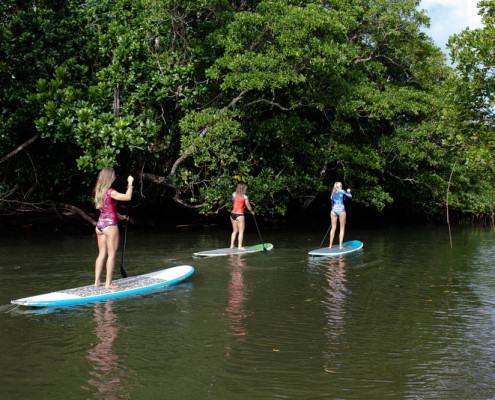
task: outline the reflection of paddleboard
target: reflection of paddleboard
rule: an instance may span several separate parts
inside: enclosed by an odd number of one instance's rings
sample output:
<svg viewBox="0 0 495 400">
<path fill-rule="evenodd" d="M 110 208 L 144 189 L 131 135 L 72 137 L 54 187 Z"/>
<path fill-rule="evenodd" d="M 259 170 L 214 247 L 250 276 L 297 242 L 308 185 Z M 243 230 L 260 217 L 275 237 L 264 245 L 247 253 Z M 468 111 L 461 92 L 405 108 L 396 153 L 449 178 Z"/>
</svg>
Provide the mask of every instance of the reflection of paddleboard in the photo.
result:
<svg viewBox="0 0 495 400">
<path fill-rule="evenodd" d="M 245 246 L 245 250 L 239 250 L 236 248 L 232 249 L 230 248 L 226 248 L 204 251 L 194 253 L 195 256 L 205 256 L 209 257 L 218 256 L 222 256 L 236 254 L 243 254 L 264 251 L 263 246 L 263 244 L 260 244 L 252 246 Z M 269 243 L 265 243 L 264 248 L 267 250 L 273 250 L 273 245 Z"/>
<path fill-rule="evenodd" d="M 343 242 L 343 249 L 339 249 L 339 245 L 333 245 L 332 248 L 326 247 L 312 250 L 307 254 L 314 256 L 335 256 L 356 251 L 363 247 L 363 243 L 359 241 L 354 240 L 354 241 Z"/>
<path fill-rule="evenodd" d="M 162 287 L 176 284 L 188 278 L 194 272 L 194 268 L 190 266 L 182 265 L 142 275 L 115 280 L 114 283 L 119 287 L 115 289 L 107 289 L 103 286 L 95 287 L 92 285 L 71 289 L 58 291 L 36 296 L 19 299 L 10 301 L 11 303 L 25 306 L 34 307 L 61 306 L 102 300 L 140 293 Z"/>
</svg>

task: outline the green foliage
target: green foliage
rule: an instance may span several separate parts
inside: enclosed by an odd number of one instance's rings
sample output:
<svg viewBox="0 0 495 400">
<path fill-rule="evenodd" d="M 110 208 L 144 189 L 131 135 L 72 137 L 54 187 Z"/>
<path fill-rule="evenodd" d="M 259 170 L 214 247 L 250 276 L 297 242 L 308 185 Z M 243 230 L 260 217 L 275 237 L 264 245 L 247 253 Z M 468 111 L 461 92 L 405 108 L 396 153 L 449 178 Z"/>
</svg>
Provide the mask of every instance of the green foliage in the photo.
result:
<svg viewBox="0 0 495 400">
<path fill-rule="evenodd" d="M 32 2 L 13 0 L 0 3 L 0 78 L 0 153 L 4 156 L 38 134 L 34 121 L 42 115 L 44 105 L 31 101 L 39 79 L 47 82 L 55 73 L 57 67 L 71 62 L 75 64 L 80 63 L 84 57 L 79 50 L 85 45 L 84 37 L 80 35 L 79 22 L 71 17 L 70 7 L 76 8 L 81 1 L 63 2 L 52 0 L 43 0 Z M 56 197 L 60 200 L 70 198 L 72 186 L 79 188 L 82 175 L 75 168 L 74 158 L 78 152 L 74 146 L 39 139 L 14 157 L 9 158 L 2 166 L 3 187 L 1 193 L 11 193 L 10 199 L 21 203 L 40 202 Z M 51 83 L 52 87 L 60 86 L 62 69 Z M 86 67 L 81 65 L 81 71 L 75 79 L 80 79 Z"/>
<path fill-rule="evenodd" d="M 449 132 L 449 141 L 453 150 L 460 160 L 461 174 L 465 174 L 463 185 L 464 192 L 458 195 L 460 208 L 464 211 L 477 214 L 493 212 L 492 193 L 495 182 L 495 54 L 495 2 L 490 0 L 479 2 L 480 12 L 484 27 L 474 30 L 467 29 L 459 34 L 450 38 L 449 43 L 452 59 L 455 64 L 456 74 L 452 75 L 447 83 L 449 100 L 448 105 L 445 109 L 443 127 Z M 466 192 L 465 187 L 473 188 Z"/>
<path fill-rule="evenodd" d="M 126 172 L 139 171 L 143 194 L 157 193 L 203 213 L 215 213 L 228 208 L 234 186 L 240 179 L 248 184 L 248 192 L 258 212 L 284 214 L 290 199 L 297 198 L 305 208 L 319 194 L 327 194 L 337 179 L 353 189 L 353 201 L 381 210 L 392 205 L 439 213 L 445 205 L 445 194 L 451 168 L 457 156 L 451 149 L 467 149 L 453 186 L 453 202 L 467 212 L 484 209 L 477 189 L 486 190 L 484 184 L 466 192 L 466 185 L 478 184 L 479 159 L 492 166 L 493 97 L 486 95 L 492 88 L 493 24 L 481 33 L 463 33 L 458 39 L 458 75 L 445 66 L 442 53 L 420 29 L 429 22 L 419 7 L 420 0 L 278 0 L 231 2 L 224 0 L 81 0 L 66 2 L 43 0 L 32 9 L 20 1 L 2 5 L 1 51 L 7 61 L 0 63 L 2 102 L 0 146 L 4 153 L 39 131 L 44 147 L 70 149 L 58 153 L 66 172 L 48 167 L 43 176 L 62 185 L 68 174 L 90 183 L 96 171 L 105 166 L 119 166 Z M 45 155 L 37 159 L 40 165 L 51 166 L 53 161 Z M 487 10 L 493 10 L 489 2 L 482 2 Z M 487 23 L 493 15 L 492 11 L 486 13 Z"/>
<path fill-rule="evenodd" d="M 258 155 L 252 160 L 259 170 L 269 168 L 297 178 L 287 190 L 294 196 L 303 198 L 309 192 L 328 191 L 335 180 L 342 180 L 356 189 L 356 201 L 382 209 L 393 200 L 390 192 L 396 192 L 404 181 L 417 179 L 406 174 L 396 177 L 388 172 L 396 166 L 390 162 L 390 153 L 398 150 L 383 143 L 399 143 L 399 132 L 413 132 L 418 123 L 428 118 L 434 106 L 441 106 L 435 95 L 435 84 L 445 73 L 440 54 L 418 29 L 427 20 L 414 9 L 418 2 L 374 1 L 335 1 L 328 4 L 281 1 L 261 2 L 256 12 L 238 13 L 223 34 L 217 36 L 217 41 L 225 48 L 225 52 L 208 71 L 209 78 L 221 80 L 223 90 L 240 92 L 242 110 L 255 116 L 256 126 L 244 124 L 249 142 L 255 145 L 259 134 L 264 140 L 254 149 Z M 273 134 L 263 129 L 271 125 L 278 134 L 278 143 L 272 138 Z M 288 145 L 279 139 L 285 135 L 298 138 Z M 405 153 L 403 162 L 414 163 L 414 154 Z M 278 150 L 267 157 L 264 149 L 276 145 Z"/>
<path fill-rule="evenodd" d="M 451 55 L 455 63 L 458 74 L 454 76 L 449 84 L 451 85 L 452 107 L 459 123 L 465 123 L 464 129 L 460 131 L 461 139 L 467 141 L 470 148 L 471 156 L 483 160 L 487 164 L 495 168 L 494 152 L 495 140 L 493 133 L 495 125 L 495 56 L 494 52 L 495 46 L 495 3 L 491 1 L 481 1 L 480 6 L 484 27 L 476 30 L 465 30 L 461 34 L 453 36 L 449 42 L 451 49 Z"/>
</svg>

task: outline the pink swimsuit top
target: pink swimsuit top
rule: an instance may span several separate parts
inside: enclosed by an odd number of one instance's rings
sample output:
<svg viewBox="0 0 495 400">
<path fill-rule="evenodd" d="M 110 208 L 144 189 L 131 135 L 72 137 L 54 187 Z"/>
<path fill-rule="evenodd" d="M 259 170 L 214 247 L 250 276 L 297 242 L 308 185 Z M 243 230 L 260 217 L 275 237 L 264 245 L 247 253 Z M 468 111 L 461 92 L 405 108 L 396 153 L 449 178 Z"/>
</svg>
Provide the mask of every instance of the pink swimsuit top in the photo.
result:
<svg viewBox="0 0 495 400">
<path fill-rule="evenodd" d="M 116 200 L 111 197 L 111 194 L 114 189 L 110 188 L 105 192 L 104 201 L 102 206 L 100 209 L 100 215 L 99 220 L 103 220 L 112 221 L 116 223 L 118 222 L 117 219 Z"/>
</svg>

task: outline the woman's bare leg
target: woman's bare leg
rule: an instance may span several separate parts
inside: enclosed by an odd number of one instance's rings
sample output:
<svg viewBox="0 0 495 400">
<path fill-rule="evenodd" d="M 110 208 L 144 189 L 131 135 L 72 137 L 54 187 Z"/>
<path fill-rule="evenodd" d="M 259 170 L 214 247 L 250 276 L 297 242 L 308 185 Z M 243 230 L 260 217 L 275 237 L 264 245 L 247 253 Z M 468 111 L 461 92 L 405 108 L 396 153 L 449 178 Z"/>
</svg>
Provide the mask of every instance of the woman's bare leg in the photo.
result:
<svg viewBox="0 0 495 400">
<path fill-rule="evenodd" d="M 245 218 L 244 216 L 240 216 L 237 218 L 238 226 L 238 249 L 240 250 L 244 250 L 246 249 L 242 246 L 243 242 L 243 238 L 245 226 Z"/>
<path fill-rule="evenodd" d="M 106 270 L 106 281 L 105 286 L 107 289 L 116 288 L 118 287 L 112 283 L 112 282 L 115 265 L 116 252 L 118 247 L 119 241 L 119 231 L 117 226 L 113 225 L 108 227 L 103 230 L 103 232 L 106 238 L 107 253 Z"/>
<path fill-rule="evenodd" d="M 329 246 L 330 248 L 332 247 L 336 231 L 338 219 L 338 217 L 333 211 L 330 213 L 331 219 L 331 224 L 332 226 L 330 236 L 330 242 Z"/>
<path fill-rule="evenodd" d="M 101 282 L 100 278 L 104 263 L 107 253 L 106 239 L 105 235 L 96 228 L 95 228 L 99 253 L 96 259 L 95 264 L 95 284 L 94 282 L 95 287 L 101 286 Z"/>
<path fill-rule="evenodd" d="M 233 231 L 231 237 L 231 244 L 230 248 L 232 249 L 235 248 L 235 240 L 238 233 L 238 225 L 237 221 L 230 217 L 232 225 Z"/>
<path fill-rule="evenodd" d="M 344 211 L 339 215 L 340 229 L 339 239 L 340 249 L 343 249 L 343 243 L 345 230 L 346 220 L 346 212 Z"/>
</svg>

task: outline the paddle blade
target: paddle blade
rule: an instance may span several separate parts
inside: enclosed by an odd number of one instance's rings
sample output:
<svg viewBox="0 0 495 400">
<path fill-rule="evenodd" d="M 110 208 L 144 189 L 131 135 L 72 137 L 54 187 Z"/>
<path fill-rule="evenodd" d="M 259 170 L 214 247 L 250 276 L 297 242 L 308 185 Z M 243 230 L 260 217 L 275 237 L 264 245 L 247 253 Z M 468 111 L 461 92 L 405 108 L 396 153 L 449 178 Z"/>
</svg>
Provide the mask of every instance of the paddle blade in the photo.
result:
<svg viewBox="0 0 495 400">
<path fill-rule="evenodd" d="M 128 276 L 125 270 L 123 265 L 120 266 L 120 271 L 121 275 L 123 278 L 127 278 Z"/>
</svg>

